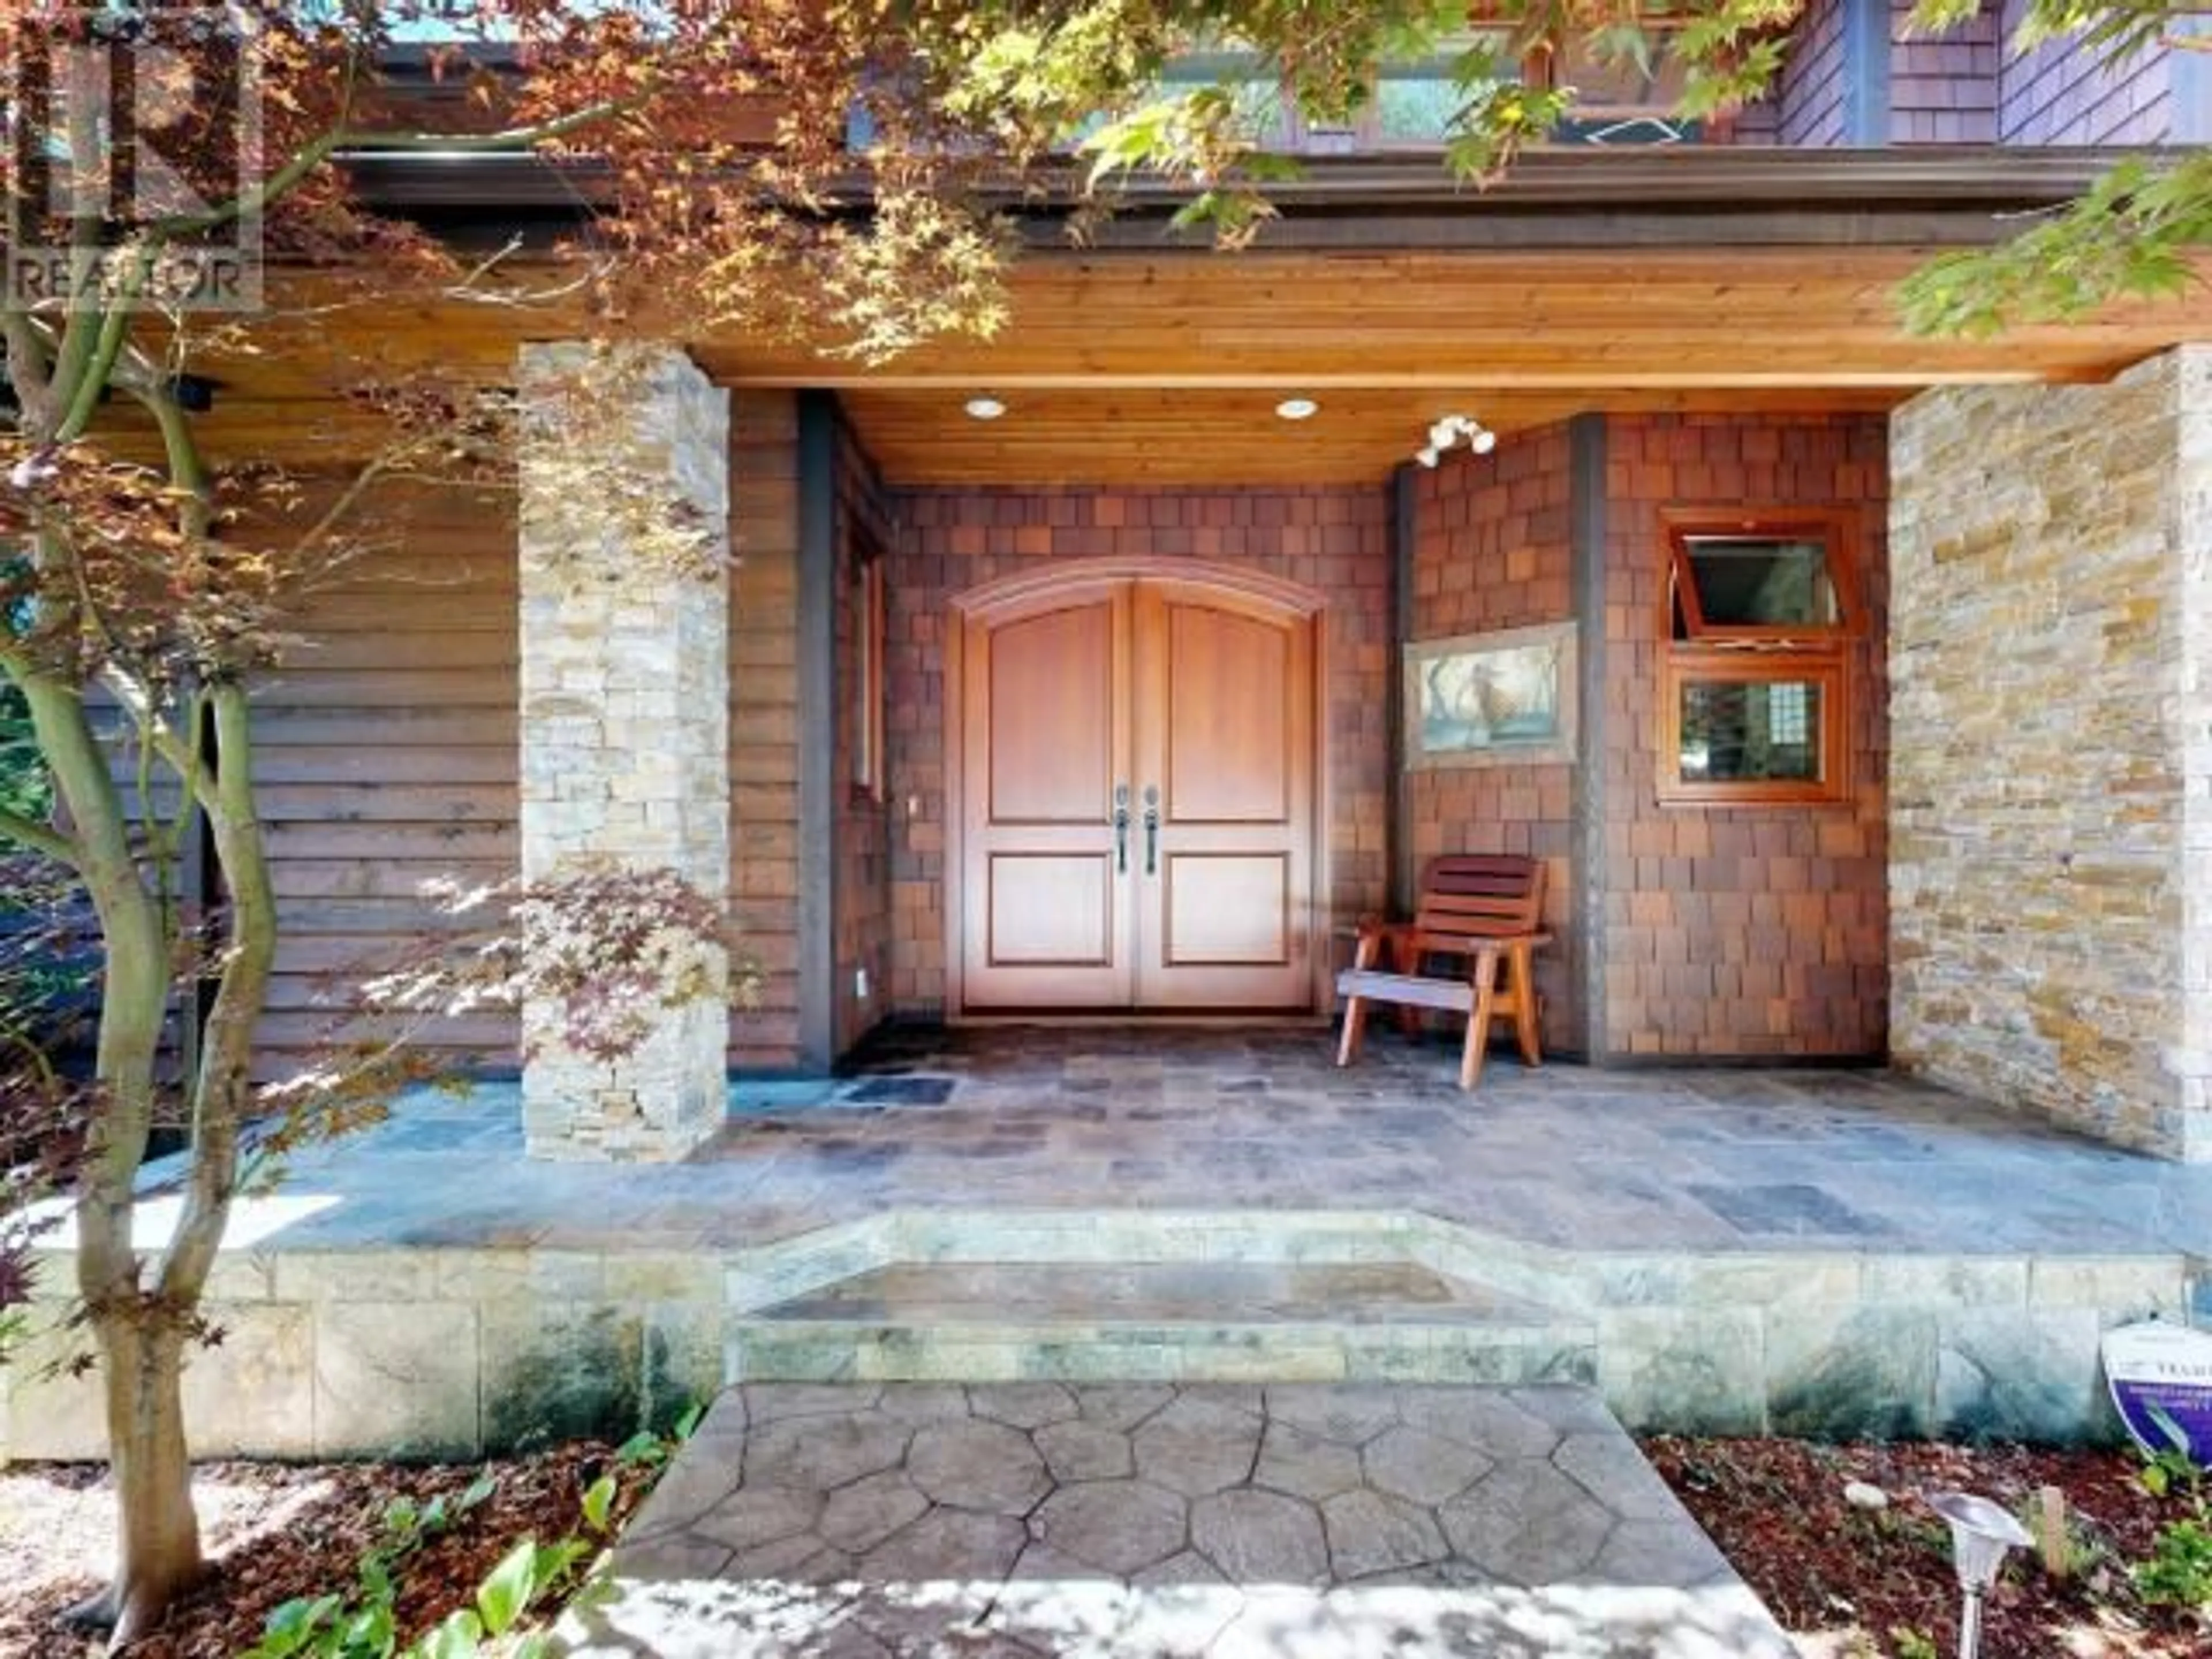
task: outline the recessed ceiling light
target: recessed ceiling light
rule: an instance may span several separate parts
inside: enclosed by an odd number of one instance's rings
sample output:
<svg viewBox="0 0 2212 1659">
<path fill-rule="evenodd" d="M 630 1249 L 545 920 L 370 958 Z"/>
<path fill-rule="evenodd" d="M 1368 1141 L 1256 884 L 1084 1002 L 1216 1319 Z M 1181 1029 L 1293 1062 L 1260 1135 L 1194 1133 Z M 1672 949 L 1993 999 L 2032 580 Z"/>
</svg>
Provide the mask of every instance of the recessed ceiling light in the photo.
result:
<svg viewBox="0 0 2212 1659">
<path fill-rule="evenodd" d="M 1285 399 L 1276 405 L 1275 413 L 1281 418 L 1290 421 L 1302 421 L 1311 417 L 1318 412 L 1319 405 L 1316 400 L 1308 398 L 1296 397 Z"/>
<path fill-rule="evenodd" d="M 989 421 L 998 419 L 1006 412 L 1006 405 L 997 398 L 987 396 L 976 396 L 968 399 L 964 404 L 965 412 L 971 417 L 980 421 Z"/>
</svg>

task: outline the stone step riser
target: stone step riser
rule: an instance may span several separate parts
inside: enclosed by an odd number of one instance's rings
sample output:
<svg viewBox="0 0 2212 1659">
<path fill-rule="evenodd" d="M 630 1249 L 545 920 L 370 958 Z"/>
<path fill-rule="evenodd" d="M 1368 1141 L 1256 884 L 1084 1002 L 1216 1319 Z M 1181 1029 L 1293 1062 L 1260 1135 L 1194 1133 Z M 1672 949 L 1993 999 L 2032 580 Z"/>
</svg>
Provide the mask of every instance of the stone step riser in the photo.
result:
<svg viewBox="0 0 2212 1659">
<path fill-rule="evenodd" d="M 1178 1328 L 931 1326 L 927 1331 L 896 1326 L 765 1321 L 741 1323 L 725 1346 L 728 1382 L 1371 1382 L 1509 1384 L 1595 1382 L 1597 1368 L 1595 1331 L 1583 1324 L 1494 1328 L 1394 1324 L 1382 1328 L 1227 1325 Z"/>
</svg>

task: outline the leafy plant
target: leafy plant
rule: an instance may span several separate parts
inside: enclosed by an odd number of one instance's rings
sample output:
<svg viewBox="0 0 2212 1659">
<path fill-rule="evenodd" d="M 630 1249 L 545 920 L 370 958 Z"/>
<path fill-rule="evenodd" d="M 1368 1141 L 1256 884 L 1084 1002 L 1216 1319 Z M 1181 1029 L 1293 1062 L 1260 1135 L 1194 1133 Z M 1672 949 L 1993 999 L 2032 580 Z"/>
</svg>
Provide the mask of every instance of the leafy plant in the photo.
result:
<svg viewBox="0 0 2212 1659">
<path fill-rule="evenodd" d="M 242 1659 L 391 1659 L 397 1650 L 395 1610 L 399 1588 L 398 1568 L 428 1541 L 447 1531 L 493 1494 L 496 1481 L 486 1472 L 450 1502 L 442 1493 L 419 1505 L 407 1497 L 398 1498 L 386 1509 L 381 1540 L 363 1557 L 357 1569 L 357 1593 L 351 1597 L 337 1593 L 295 1599 L 281 1605 L 268 1616 L 262 1640 Z"/>
<path fill-rule="evenodd" d="M 617 1449 L 614 1469 L 598 1476 L 579 1499 L 580 1527 L 548 1544 L 528 1536 L 516 1542 L 477 1586 L 470 1604 L 453 1610 L 427 1634 L 402 1646 L 395 1612 L 403 1583 L 402 1567 L 429 1540 L 451 1528 L 495 1491 L 495 1477 L 484 1473 L 450 1504 L 442 1494 L 419 1506 L 404 1497 L 386 1509 L 384 1539 L 362 1559 L 353 1595 L 333 1593 L 289 1601 L 270 1613 L 261 1641 L 240 1659 L 471 1659 L 495 1651 L 510 1659 L 536 1659 L 550 1651 L 550 1632 L 519 1631 L 526 1615 L 574 1583 L 580 1568 L 611 1539 L 623 1471 L 640 1471 L 648 1488 L 698 1425 L 706 1407 L 696 1401 L 687 1408 L 668 1436 L 644 1431 Z"/>
<path fill-rule="evenodd" d="M 2154 1400 L 2145 1406 L 2146 1413 L 2167 1444 L 2154 1453 L 2143 1453 L 2144 1465 L 2136 1474 L 2137 1483 L 2152 1497 L 2162 1498 L 2177 1494 L 2193 1498 L 2199 1494 L 2203 1473 L 2193 1457 L 2191 1443 L 2185 1429 Z"/>
<path fill-rule="evenodd" d="M 1915 1627 L 1893 1626 L 1888 1633 L 1895 1659 L 1938 1659 L 1938 1650 L 1934 1638 Z"/>
<path fill-rule="evenodd" d="M 705 1413 L 705 1403 L 695 1401 L 682 1413 L 668 1435 L 664 1436 L 647 1429 L 633 1436 L 617 1449 L 616 1457 L 619 1466 L 644 1468 L 657 1473 L 663 1468 L 680 1445 L 690 1439 Z"/>
<path fill-rule="evenodd" d="M 2187 1496 L 2196 1492 L 2202 1473 L 2185 1453 L 2167 1449 L 2146 1455 L 2142 1468 L 2136 1474 L 2136 1483 L 2153 1498 L 2163 1498 L 2176 1495 Z"/>
<path fill-rule="evenodd" d="M 2149 1558 L 2130 1568 L 2130 1578 L 2146 1604 L 2199 1611 L 2212 1610 L 2212 1503 L 2203 1490 L 2203 1472 L 2191 1455 L 2191 1443 L 2185 1429 L 2154 1401 L 2146 1410 L 2167 1445 L 2147 1456 L 2136 1479 L 2154 1498 L 2177 1496 L 2186 1500 L 2189 1512 L 2163 1525 L 2155 1536 Z"/>
<path fill-rule="evenodd" d="M 2194 1514 L 2166 1523 L 2157 1534 L 2149 1559 L 2133 1566 L 2130 1575 L 2136 1589 L 2147 1604 L 2201 1611 L 2212 1609 L 2212 1517 L 2200 1504 Z"/>
</svg>

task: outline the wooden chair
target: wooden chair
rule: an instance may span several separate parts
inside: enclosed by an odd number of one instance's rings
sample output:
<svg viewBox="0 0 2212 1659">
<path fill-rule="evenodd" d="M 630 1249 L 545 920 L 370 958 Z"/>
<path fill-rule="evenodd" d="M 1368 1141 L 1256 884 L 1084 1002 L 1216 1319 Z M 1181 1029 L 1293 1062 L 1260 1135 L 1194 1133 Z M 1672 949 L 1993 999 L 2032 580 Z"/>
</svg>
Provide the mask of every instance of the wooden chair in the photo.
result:
<svg viewBox="0 0 2212 1659">
<path fill-rule="evenodd" d="M 1401 1026 L 1418 1031 L 1420 1009 L 1439 1009 L 1468 1014 L 1459 1085 L 1472 1091 L 1479 1079 L 1492 1021 L 1511 1019 L 1524 1062 L 1540 1065 L 1537 999 L 1532 979 L 1532 951 L 1551 937 L 1540 930 L 1546 866 L 1536 860 L 1516 856 L 1450 855 L 1432 860 L 1424 874 L 1416 915 L 1409 924 L 1363 920 L 1353 966 L 1338 977 L 1338 990 L 1346 1000 L 1337 1063 L 1345 1066 L 1360 1053 L 1370 1002 L 1398 1006 Z M 1449 975 L 1430 972 L 1431 963 L 1440 956 L 1456 958 L 1461 966 Z"/>
</svg>

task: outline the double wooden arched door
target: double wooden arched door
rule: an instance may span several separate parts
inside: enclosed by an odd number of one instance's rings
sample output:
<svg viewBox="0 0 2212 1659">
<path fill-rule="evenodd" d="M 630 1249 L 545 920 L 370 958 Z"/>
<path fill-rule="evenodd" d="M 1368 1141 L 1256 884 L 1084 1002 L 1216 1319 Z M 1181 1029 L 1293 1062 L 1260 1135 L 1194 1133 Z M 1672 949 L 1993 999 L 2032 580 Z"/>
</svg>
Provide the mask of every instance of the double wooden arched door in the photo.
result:
<svg viewBox="0 0 2212 1659">
<path fill-rule="evenodd" d="M 957 601 L 948 655 L 948 781 L 957 835 L 949 861 L 948 945 L 956 975 L 950 1000 L 954 1012 L 1309 1011 L 1316 1005 L 1314 920 L 1319 601 L 1283 583 L 1179 565 L 1097 565 L 993 586 Z"/>
</svg>

